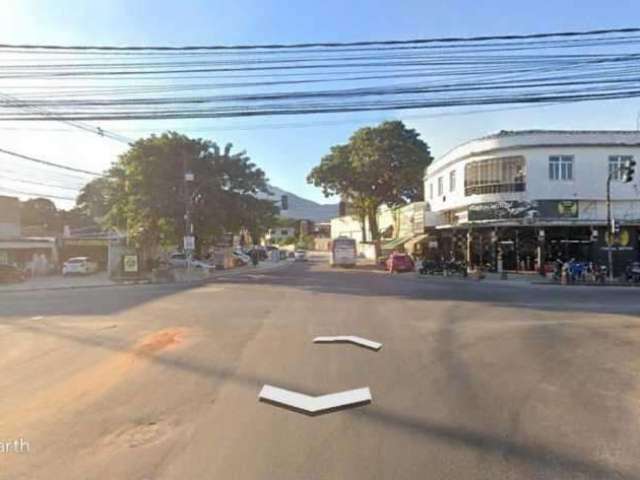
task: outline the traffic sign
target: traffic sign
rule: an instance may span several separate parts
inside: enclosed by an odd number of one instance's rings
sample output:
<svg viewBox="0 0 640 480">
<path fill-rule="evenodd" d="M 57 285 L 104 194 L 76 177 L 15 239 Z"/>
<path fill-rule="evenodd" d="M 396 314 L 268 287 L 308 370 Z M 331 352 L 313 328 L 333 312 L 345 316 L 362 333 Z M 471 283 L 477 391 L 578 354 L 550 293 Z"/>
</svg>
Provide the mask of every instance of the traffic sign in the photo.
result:
<svg viewBox="0 0 640 480">
<path fill-rule="evenodd" d="M 195 248 L 195 237 L 193 236 L 184 236 L 183 240 L 184 250 L 188 251 L 190 250 L 194 250 Z"/>
</svg>

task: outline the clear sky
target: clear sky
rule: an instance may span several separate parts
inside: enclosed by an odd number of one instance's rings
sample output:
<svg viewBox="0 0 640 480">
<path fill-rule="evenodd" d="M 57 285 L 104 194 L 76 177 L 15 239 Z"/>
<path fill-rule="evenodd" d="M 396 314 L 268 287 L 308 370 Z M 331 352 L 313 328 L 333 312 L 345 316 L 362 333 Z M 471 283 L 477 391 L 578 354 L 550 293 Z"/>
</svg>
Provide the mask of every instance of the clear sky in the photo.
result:
<svg viewBox="0 0 640 480">
<path fill-rule="evenodd" d="M 144 45 L 228 44 L 407 39 L 422 37 L 486 35 L 629 27 L 640 25 L 640 2 L 632 0 L 605 2 L 600 0 L 510 1 L 449 0 L 374 1 L 330 0 L 308 2 L 261 0 L 198 1 L 134 0 L 83 1 L 77 0 L 3 0 L 0 4 L 0 43 L 18 43 Z M 522 109 L 503 112 L 434 117 L 444 111 L 360 113 L 301 117 L 258 118 L 238 120 L 219 120 L 103 123 L 101 127 L 132 137 L 173 129 L 222 143 L 231 142 L 238 148 L 246 150 L 253 160 L 266 171 L 273 184 L 316 201 L 326 201 L 320 191 L 306 184 L 305 176 L 332 144 L 345 142 L 352 131 L 361 126 L 392 118 L 401 119 L 419 131 L 436 156 L 465 140 L 503 129 L 553 128 L 562 129 L 635 129 L 640 100 L 626 100 Z M 47 132 L 54 124 L 26 125 L 0 123 L 0 147 L 52 161 L 94 170 L 106 168 L 127 146 L 76 130 Z M 2 155 L 0 165 L 18 174 L 38 176 L 33 165 Z M 70 194 L 0 179 L 0 186 L 45 193 Z M 297 123 L 297 128 L 283 126 Z"/>
</svg>

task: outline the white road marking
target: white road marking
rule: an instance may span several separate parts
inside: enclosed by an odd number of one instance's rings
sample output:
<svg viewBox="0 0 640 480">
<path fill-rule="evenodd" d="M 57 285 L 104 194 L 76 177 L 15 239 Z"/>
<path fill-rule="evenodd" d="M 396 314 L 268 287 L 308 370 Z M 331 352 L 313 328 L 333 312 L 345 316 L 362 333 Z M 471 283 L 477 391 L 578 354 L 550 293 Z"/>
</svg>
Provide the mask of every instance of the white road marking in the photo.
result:
<svg viewBox="0 0 640 480">
<path fill-rule="evenodd" d="M 356 336 L 323 336 L 314 338 L 313 343 L 350 343 L 365 347 L 374 350 L 379 351 L 382 347 L 382 343 L 380 343 L 360 337 Z"/>
<path fill-rule="evenodd" d="M 34 316 L 30 318 L 32 319 L 30 320 L 41 320 L 45 318 L 42 316 Z"/>
<path fill-rule="evenodd" d="M 311 415 L 315 415 L 338 409 L 370 403 L 372 399 L 370 391 L 368 387 L 350 390 L 316 397 L 307 395 L 268 385 L 264 385 L 258 396 L 259 400 L 291 408 Z"/>
</svg>

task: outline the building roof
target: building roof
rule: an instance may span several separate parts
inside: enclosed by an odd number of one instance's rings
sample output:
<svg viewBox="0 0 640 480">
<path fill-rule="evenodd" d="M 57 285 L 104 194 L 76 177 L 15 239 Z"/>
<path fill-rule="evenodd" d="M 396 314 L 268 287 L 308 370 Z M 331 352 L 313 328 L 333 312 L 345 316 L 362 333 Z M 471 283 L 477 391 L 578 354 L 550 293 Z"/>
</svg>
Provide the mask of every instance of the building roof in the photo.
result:
<svg viewBox="0 0 640 480">
<path fill-rule="evenodd" d="M 640 131 L 631 130 L 554 130 L 533 129 L 529 130 L 504 130 L 478 138 L 472 139 L 453 148 L 435 160 L 426 170 L 430 173 L 441 168 L 450 163 L 459 159 L 474 155 L 509 149 L 571 146 L 575 147 L 584 146 L 640 146 Z"/>
<path fill-rule="evenodd" d="M 640 137 L 640 131 L 634 130 L 556 130 L 534 129 L 527 130 L 504 130 L 475 139 L 471 141 L 495 138 L 512 137 L 517 136 L 537 134 L 569 136 L 600 135 L 627 135 Z"/>
</svg>

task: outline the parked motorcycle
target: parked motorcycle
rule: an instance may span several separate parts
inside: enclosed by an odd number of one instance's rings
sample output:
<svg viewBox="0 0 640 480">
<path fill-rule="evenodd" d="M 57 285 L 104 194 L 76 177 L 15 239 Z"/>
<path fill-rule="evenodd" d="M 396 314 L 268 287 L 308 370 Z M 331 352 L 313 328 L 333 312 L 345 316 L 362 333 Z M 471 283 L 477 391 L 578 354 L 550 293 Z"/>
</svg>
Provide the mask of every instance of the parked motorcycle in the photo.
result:
<svg viewBox="0 0 640 480">
<path fill-rule="evenodd" d="M 625 278 L 627 282 L 632 283 L 640 283 L 640 262 L 635 262 L 635 261 L 628 264 L 625 268 Z"/>
</svg>

